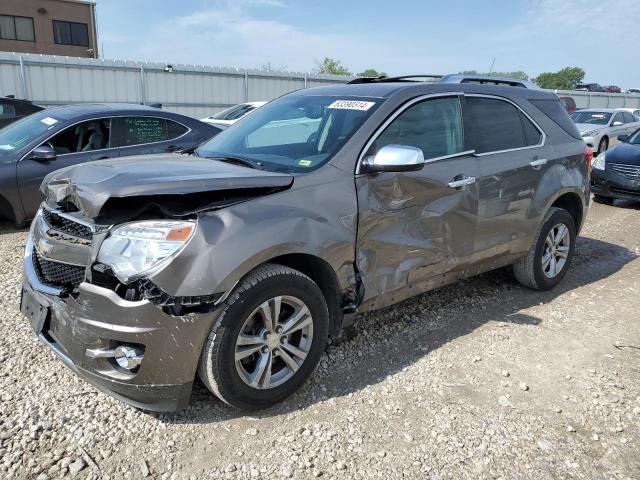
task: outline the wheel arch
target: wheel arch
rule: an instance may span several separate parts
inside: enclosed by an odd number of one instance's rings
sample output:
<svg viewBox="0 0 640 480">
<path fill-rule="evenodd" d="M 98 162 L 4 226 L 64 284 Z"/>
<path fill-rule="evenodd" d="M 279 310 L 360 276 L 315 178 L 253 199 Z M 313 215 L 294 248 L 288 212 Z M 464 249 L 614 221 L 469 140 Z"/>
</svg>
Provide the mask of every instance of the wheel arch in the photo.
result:
<svg viewBox="0 0 640 480">
<path fill-rule="evenodd" d="M 8 219 L 10 221 L 15 222 L 16 218 L 14 210 L 11 204 L 4 196 L 0 194 L 0 217 Z"/>
<path fill-rule="evenodd" d="M 576 232 L 580 231 L 584 218 L 584 210 L 581 198 L 576 192 L 566 192 L 555 199 L 549 208 L 554 207 L 561 208 L 567 211 L 572 216 L 576 228 Z"/>
</svg>

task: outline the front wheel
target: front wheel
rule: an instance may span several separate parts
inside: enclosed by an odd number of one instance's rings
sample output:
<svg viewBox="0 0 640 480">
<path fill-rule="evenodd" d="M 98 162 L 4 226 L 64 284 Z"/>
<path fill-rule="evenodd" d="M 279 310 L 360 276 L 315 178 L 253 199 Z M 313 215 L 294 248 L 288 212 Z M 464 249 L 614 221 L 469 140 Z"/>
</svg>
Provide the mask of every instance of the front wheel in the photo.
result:
<svg viewBox="0 0 640 480">
<path fill-rule="evenodd" d="M 200 378 L 213 393 L 226 403 L 239 409 L 248 410 L 265 408 L 282 400 L 297 390 L 314 370 L 326 345 L 329 317 L 327 305 L 320 289 L 311 279 L 297 270 L 274 264 L 267 264 L 258 268 L 244 279 L 230 296 L 210 333 L 202 353 L 198 370 Z"/>
<path fill-rule="evenodd" d="M 516 278 L 521 284 L 527 287 L 539 290 L 549 290 L 559 284 L 566 274 L 574 252 L 576 237 L 576 228 L 572 216 L 564 209 L 552 207 L 545 216 L 536 234 L 534 242 L 527 255 L 513 265 L 513 271 Z"/>
<path fill-rule="evenodd" d="M 607 137 L 603 137 L 600 141 L 598 147 L 597 155 L 598 155 L 606 151 L 607 151 L 609 142 Z"/>
</svg>

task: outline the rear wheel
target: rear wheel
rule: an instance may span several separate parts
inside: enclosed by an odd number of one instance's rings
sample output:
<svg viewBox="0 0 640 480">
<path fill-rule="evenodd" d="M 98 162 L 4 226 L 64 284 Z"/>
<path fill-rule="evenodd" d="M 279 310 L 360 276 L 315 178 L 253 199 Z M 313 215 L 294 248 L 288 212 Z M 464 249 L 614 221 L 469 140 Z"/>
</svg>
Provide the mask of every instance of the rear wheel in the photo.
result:
<svg viewBox="0 0 640 480">
<path fill-rule="evenodd" d="M 535 240 L 527 255 L 513 265 L 513 271 L 516 278 L 522 285 L 539 290 L 548 290 L 556 286 L 566 275 L 574 251 L 576 236 L 576 228 L 572 216 L 564 209 L 552 207 L 547 213 L 536 235 Z"/>
<path fill-rule="evenodd" d="M 329 318 L 327 306 L 319 287 L 308 277 L 300 272 L 280 265 L 268 264 L 258 268 L 245 279 L 230 296 L 210 333 L 201 357 L 198 370 L 200 378 L 211 391 L 226 403 L 234 407 L 247 410 L 268 407 L 294 393 L 312 373 L 326 345 Z"/>
<path fill-rule="evenodd" d="M 598 155 L 606 151 L 607 151 L 609 143 L 608 138 L 605 136 L 600 140 L 597 153 Z"/>
</svg>

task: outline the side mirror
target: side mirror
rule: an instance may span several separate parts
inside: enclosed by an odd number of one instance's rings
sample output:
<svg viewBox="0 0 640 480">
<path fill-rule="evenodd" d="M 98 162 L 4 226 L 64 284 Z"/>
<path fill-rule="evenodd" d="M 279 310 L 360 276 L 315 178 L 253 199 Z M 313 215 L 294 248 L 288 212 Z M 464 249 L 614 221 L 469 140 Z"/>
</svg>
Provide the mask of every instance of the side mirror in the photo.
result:
<svg viewBox="0 0 640 480">
<path fill-rule="evenodd" d="M 612 126 L 616 127 L 618 126 L 622 126 L 623 124 L 623 122 L 619 121 L 614 121 L 612 124 Z"/>
<path fill-rule="evenodd" d="M 393 172 L 399 172 L 416 171 L 422 169 L 425 163 L 424 156 L 422 150 L 415 147 L 400 145 L 388 145 L 381 148 L 375 156 L 364 157 L 361 167 L 362 173 Z"/>
<path fill-rule="evenodd" d="M 620 135 L 616 138 L 621 142 L 627 142 L 629 136 L 627 135 Z"/>
<path fill-rule="evenodd" d="M 30 153 L 29 158 L 38 161 L 51 161 L 56 159 L 57 155 L 54 149 L 47 145 L 42 145 L 37 147 Z"/>
</svg>

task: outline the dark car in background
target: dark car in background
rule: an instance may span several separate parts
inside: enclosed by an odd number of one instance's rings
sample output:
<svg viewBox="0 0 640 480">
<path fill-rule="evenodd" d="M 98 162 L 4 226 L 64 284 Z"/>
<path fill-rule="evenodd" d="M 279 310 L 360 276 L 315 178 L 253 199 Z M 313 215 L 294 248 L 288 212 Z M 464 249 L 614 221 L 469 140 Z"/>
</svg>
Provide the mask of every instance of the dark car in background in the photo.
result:
<svg viewBox="0 0 640 480">
<path fill-rule="evenodd" d="M 608 86 L 604 87 L 607 93 L 621 93 L 621 88 L 617 86 L 613 85 Z"/>
<path fill-rule="evenodd" d="M 580 84 L 576 85 L 575 90 L 579 91 L 598 92 L 606 92 L 605 88 L 600 85 L 597 83 L 590 83 L 586 84 Z"/>
<path fill-rule="evenodd" d="M 43 110 L 43 106 L 36 105 L 26 100 L 22 100 L 9 97 L 0 97 L 0 129 L 24 117 L 39 111 Z"/>
<path fill-rule="evenodd" d="M 46 175 L 58 169 L 93 160 L 139 155 L 145 155 L 190 150 L 222 131 L 216 127 L 186 116 L 141 105 L 103 104 L 83 104 L 51 108 L 37 112 L 12 124 L 0 131 L 0 215 L 14 221 L 18 226 L 34 216 L 43 198 L 39 190 L 40 184 Z M 146 157 L 144 161 L 153 161 L 153 157 Z"/>
<path fill-rule="evenodd" d="M 592 189 L 595 201 L 602 203 L 611 203 L 615 198 L 640 201 L 640 128 L 630 135 L 621 135 L 617 137 L 622 143 L 613 148 L 602 153 L 595 159 L 592 165 Z"/>
</svg>

